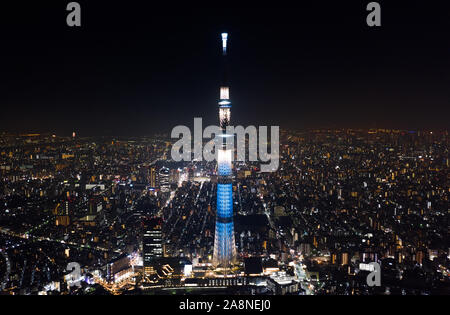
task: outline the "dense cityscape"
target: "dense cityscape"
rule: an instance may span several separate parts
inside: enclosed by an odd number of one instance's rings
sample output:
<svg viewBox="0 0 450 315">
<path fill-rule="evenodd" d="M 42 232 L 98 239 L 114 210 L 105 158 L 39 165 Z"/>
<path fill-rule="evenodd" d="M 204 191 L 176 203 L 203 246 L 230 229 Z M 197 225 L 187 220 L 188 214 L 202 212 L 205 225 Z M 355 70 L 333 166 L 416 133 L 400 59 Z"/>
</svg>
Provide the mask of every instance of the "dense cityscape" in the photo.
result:
<svg viewBox="0 0 450 315">
<path fill-rule="evenodd" d="M 280 164 L 277 172 L 261 172 L 257 162 L 235 162 L 232 171 L 232 183 L 234 231 L 237 259 L 228 273 L 217 272 L 213 264 L 214 237 L 216 216 L 217 170 L 214 162 L 174 162 L 169 155 L 174 140 L 166 135 L 130 138 L 104 137 L 78 137 L 75 131 L 70 138 L 49 134 L 1 134 L 0 147 L 1 182 L 0 187 L 0 268 L 1 290 L 3 294 L 270 294 L 318 295 L 325 294 L 349 295 L 368 294 L 449 294 L 450 245 L 448 235 L 449 161 L 448 132 L 371 129 L 367 130 L 336 130 L 280 131 Z M 381 286 L 369 286 L 366 282 L 369 262 L 378 262 L 381 267 Z"/>
<path fill-rule="evenodd" d="M 2 6 L 1 31 L 0 156 L 0 296 L 14 296 L 71 296 L 62 309 L 106 312 L 105 304 L 127 312 L 162 308 L 163 312 L 266 311 L 278 313 L 281 307 L 303 312 L 309 305 L 320 311 L 356 308 L 352 303 L 322 303 L 312 296 L 408 296 L 420 303 L 418 296 L 450 296 L 450 166 L 448 118 L 449 113 L 449 70 L 448 10 L 441 4 L 416 1 L 405 3 L 373 1 L 301 2 L 263 5 L 259 2 L 207 4 L 139 1 L 115 4 L 98 1 L 35 1 L 25 6 L 15 1 Z M 104 296 L 117 300 L 112 303 L 76 303 L 73 297 Z M 32 304 L 12 302 L 14 311 Z M 379 303 L 378 310 L 392 309 Z M 132 303 L 116 302 L 131 297 Z"/>
</svg>

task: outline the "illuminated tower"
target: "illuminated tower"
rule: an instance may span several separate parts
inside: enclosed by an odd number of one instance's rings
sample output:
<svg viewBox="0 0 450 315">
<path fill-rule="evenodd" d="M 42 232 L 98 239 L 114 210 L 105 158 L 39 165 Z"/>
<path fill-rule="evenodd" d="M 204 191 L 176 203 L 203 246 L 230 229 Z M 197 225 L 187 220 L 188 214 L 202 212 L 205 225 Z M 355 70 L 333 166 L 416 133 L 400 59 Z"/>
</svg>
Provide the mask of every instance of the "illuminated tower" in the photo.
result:
<svg viewBox="0 0 450 315">
<path fill-rule="evenodd" d="M 220 88 L 219 113 L 219 120 L 222 131 L 221 137 L 222 139 L 218 149 L 218 173 L 217 196 L 217 206 L 214 248 L 213 261 L 213 265 L 227 269 L 236 260 L 236 252 L 234 232 L 233 211 L 232 184 L 232 149 L 226 147 L 226 139 L 233 136 L 227 134 L 226 127 L 229 125 L 231 113 L 231 103 L 229 97 L 229 87 L 227 86 L 226 71 L 224 71 L 224 80 L 223 84 Z M 224 62 L 227 55 L 227 45 L 228 33 L 221 33 L 222 40 L 223 56 Z"/>
</svg>

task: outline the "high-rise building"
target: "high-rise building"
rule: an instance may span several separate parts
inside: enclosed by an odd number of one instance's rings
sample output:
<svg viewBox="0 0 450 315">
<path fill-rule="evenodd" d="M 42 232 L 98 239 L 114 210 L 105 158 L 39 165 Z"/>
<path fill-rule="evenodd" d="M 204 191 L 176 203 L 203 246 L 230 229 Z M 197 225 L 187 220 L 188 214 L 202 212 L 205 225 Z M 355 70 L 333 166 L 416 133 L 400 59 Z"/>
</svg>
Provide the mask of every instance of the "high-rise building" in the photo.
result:
<svg viewBox="0 0 450 315">
<path fill-rule="evenodd" d="M 70 198 L 60 203 L 59 202 L 55 208 L 54 213 L 56 215 L 55 224 L 57 226 L 65 226 L 67 227 L 70 223 L 70 216 L 73 210 L 73 203 L 71 199 Z"/>
<path fill-rule="evenodd" d="M 229 124 L 231 116 L 231 104 L 229 96 L 229 89 L 226 76 L 226 70 L 224 74 L 223 84 L 220 88 L 219 113 L 219 120 L 222 131 L 221 137 L 222 137 L 221 143 L 218 149 L 218 168 L 217 199 L 217 206 L 213 263 L 215 265 L 226 269 L 236 260 L 236 252 L 234 231 L 233 212 L 232 181 L 232 149 L 227 147 L 227 138 L 233 136 L 227 134 L 226 128 Z M 224 67 L 226 67 L 227 46 L 228 33 L 221 33 L 222 43 L 222 47 L 224 63 Z"/>
<path fill-rule="evenodd" d="M 150 187 L 155 188 L 156 188 L 157 177 L 156 168 L 155 166 L 151 166 L 149 170 L 149 181 Z"/>
<path fill-rule="evenodd" d="M 161 218 L 148 218 L 144 219 L 143 224 L 143 254 L 144 274 L 144 278 L 151 276 L 155 272 L 154 266 L 157 259 L 162 257 L 163 253 L 162 242 L 162 222 Z"/>
<path fill-rule="evenodd" d="M 170 172 L 168 168 L 164 167 L 162 167 L 159 172 L 159 184 L 161 192 L 169 192 L 170 190 L 170 185 L 169 180 Z"/>
</svg>

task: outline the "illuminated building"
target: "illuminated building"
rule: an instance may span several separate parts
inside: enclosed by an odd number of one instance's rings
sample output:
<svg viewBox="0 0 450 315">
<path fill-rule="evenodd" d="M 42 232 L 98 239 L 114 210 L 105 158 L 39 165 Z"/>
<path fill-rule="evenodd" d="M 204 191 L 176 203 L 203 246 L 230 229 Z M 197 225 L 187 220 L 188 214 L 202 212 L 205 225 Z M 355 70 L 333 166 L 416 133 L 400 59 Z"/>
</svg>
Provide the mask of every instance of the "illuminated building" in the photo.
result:
<svg viewBox="0 0 450 315">
<path fill-rule="evenodd" d="M 219 116 L 220 127 L 222 130 L 222 140 L 218 152 L 218 172 L 217 195 L 217 206 L 213 262 L 213 266 L 219 266 L 223 268 L 228 268 L 234 261 L 236 257 L 236 252 L 234 231 L 233 212 L 232 183 L 232 150 L 227 148 L 226 139 L 232 135 L 227 135 L 226 128 L 229 124 L 231 116 L 231 103 L 229 97 L 229 87 L 227 86 L 226 77 L 224 77 L 224 84 L 220 87 Z M 228 33 L 221 33 L 222 39 L 223 57 L 225 61 L 227 54 L 227 43 Z"/>
<path fill-rule="evenodd" d="M 287 275 L 285 271 L 280 271 L 273 274 L 267 278 L 267 288 L 275 294 L 277 295 L 281 295 L 298 292 L 300 286 L 298 281 L 295 281 L 295 277 Z"/>
<path fill-rule="evenodd" d="M 143 221 L 143 254 L 144 274 L 144 278 L 148 277 L 155 273 L 155 262 L 157 259 L 162 257 L 163 250 L 162 247 L 162 220 L 159 218 L 148 218 Z"/>
<path fill-rule="evenodd" d="M 349 262 L 348 257 L 348 253 L 342 253 L 341 265 L 348 265 Z"/>
<path fill-rule="evenodd" d="M 161 192 L 168 192 L 170 191 L 170 187 L 169 180 L 170 172 L 168 168 L 162 167 L 159 172 L 159 183 Z"/>
<path fill-rule="evenodd" d="M 130 260 L 127 254 L 123 254 L 118 257 L 107 263 L 106 268 L 106 279 L 109 283 L 116 282 L 119 278 L 120 280 L 120 276 L 124 274 L 124 271 L 129 271 L 130 267 Z"/>
<path fill-rule="evenodd" d="M 156 172 L 156 168 L 153 166 L 151 166 L 150 169 L 150 177 L 149 175 L 150 179 L 149 181 L 150 183 L 150 187 L 155 188 L 156 188 L 156 177 L 157 179 Z"/>
<path fill-rule="evenodd" d="M 162 257 L 157 260 L 153 265 L 153 271 L 154 275 L 149 280 L 151 281 L 146 280 L 147 284 L 157 284 L 162 285 L 166 287 L 174 287 L 181 286 L 181 280 L 183 277 L 187 277 L 191 275 L 192 271 L 192 263 L 185 258 L 171 257 Z"/>
</svg>

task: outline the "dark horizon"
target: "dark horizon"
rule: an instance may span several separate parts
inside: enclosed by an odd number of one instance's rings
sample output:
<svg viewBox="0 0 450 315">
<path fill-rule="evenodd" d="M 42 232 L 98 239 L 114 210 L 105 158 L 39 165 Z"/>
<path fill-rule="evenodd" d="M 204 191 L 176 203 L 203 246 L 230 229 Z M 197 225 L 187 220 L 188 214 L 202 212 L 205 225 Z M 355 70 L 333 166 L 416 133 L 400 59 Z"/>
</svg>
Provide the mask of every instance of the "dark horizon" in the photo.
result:
<svg viewBox="0 0 450 315">
<path fill-rule="evenodd" d="M 327 128 L 377 128 L 442 130 L 448 127 L 450 93 L 448 23 L 447 7 L 437 4 L 424 6 L 424 1 L 399 1 L 396 5 L 381 0 L 381 29 L 368 28 L 365 21 L 367 14 L 365 7 L 369 1 L 340 2 L 329 4 L 289 4 L 274 8 L 248 3 L 244 5 L 198 6 L 175 5 L 163 7 L 135 2 L 107 6 L 105 2 L 77 1 L 81 4 L 82 28 L 69 28 L 65 23 L 67 2 L 4 6 L 0 20 L 2 47 L 0 54 L 2 68 L 0 102 L 2 110 L 0 131 L 21 132 L 45 132 L 68 135 L 75 130 L 79 136 L 110 135 L 136 136 L 167 132 L 177 125 L 192 125 L 194 117 L 203 117 L 204 125 L 217 124 L 217 101 L 220 82 L 220 32 L 229 31 L 231 97 L 233 104 L 232 125 L 276 125 L 290 129 Z"/>
</svg>

